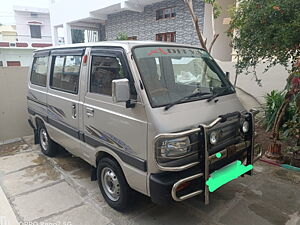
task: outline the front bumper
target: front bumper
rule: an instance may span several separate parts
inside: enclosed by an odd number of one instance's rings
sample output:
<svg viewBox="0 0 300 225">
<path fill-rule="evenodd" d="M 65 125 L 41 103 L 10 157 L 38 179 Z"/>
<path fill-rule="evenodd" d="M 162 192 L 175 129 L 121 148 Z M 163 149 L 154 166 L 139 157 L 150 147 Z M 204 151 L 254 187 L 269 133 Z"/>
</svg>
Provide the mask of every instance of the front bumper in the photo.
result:
<svg viewBox="0 0 300 225">
<path fill-rule="evenodd" d="M 173 201 L 182 201 L 200 194 L 205 204 L 209 204 L 209 191 L 206 182 L 209 178 L 211 173 L 237 160 L 245 161 L 247 165 L 251 165 L 261 157 L 262 153 L 261 149 L 257 146 L 254 145 L 254 138 L 251 134 L 251 139 L 234 145 L 228 146 L 224 149 L 220 151 L 221 157 L 217 159 L 216 154 L 209 155 L 207 147 L 207 142 L 204 146 L 204 153 L 202 160 L 178 167 L 163 167 L 158 165 L 161 170 L 166 171 L 158 174 L 150 174 L 150 195 L 153 202 L 161 204 Z M 220 122 L 224 121 L 223 117 L 219 117 L 209 125 L 202 125 L 198 128 L 204 133 L 204 140 L 207 140 L 205 135 L 208 129 L 213 127 Z M 249 113 L 254 121 L 255 112 Z M 254 153 L 258 150 L 259 154 L 255 158 Z M 250 171 L 245 174 L 251 175 L 253 171 Z M 252 127 L 252 134 L 254 134 L 254 127 Z M 163 134 L 173 136 L 177 134 Z M 234 116 L 234 114 L 230 114 L 230 116 Z"/>
</svg>

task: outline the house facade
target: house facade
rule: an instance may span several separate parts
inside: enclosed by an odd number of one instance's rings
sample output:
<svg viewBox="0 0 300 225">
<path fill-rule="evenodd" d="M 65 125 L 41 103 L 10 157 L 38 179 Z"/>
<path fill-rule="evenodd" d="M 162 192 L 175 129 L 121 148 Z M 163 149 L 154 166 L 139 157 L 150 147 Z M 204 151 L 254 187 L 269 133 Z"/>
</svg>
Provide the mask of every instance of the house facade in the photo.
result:
<svg viewBox="0 0 300 225">
<path fill-rule="evenodd" d="M 18 35 L 16 31 L 16 27 L 15 25 L 11 25 L 9 26 L 0 26 L 0 67 L 13 66 L 28 66 L 31 64 L 33 51 L 34 49 L 26 43 L 20 42 L 18 42 Z"/>
<path fill-rule="evenodd" d="M 49 9 L 43 8 L 39 8 L 20 6 L 14 6 L 14 13 L 16 25 L 16 31 L 18 35 L 18 42 L 25 42 L 30 45 L 34 45 L 31 47 L 44 47 L 49 46 L 52 42 Z"/>
<path fill-rule="evenodd" d="M 119 32 L 127 34 L 130 39 L 141 40 L 173 41 L 173 42 L 197 45 L 199 42 L 188 11 L 182 0 L 169 0 L 165 1 L 159 2 L 150 5 L 146 5 L 142 13 L 130 11 L 128 10 L 117 13 L 109 14 L 106 21 L 105 26 L 106 36 L 107 40 L 115 40 Z M 205 6 L 203 1 L 195 1 L 194 5 L 196 14 L 199 18 L 201 27 L 203 30 L 204 22 L 204 8 Z"/>
<path fill-rule="evenodd" d="M 0 66 L 30 66 L 32 61 L 32 56 L 34 49 L 52 46 L 52 42 L 49 10 L 44 8 L 39 8 L 19 6 L 14 6 L 14 13 L 16 25 L 8 26 L 0 26 Z"/>
<path fill-rule="evenodd" d="M 129 40 L 147 40 L 168 41 L 186 44 L 200 45 L 187 7 L 182 0 L 118 0 L 103 0 L 99 1 L 93 0 L 87 0 L 73 4 L 71 0 L 57 1 L 51 1 L 50 12 L 53 41 L 53 45 L 58 45 L 58 28 L 63 29 L 64 42 L 68 44 L 72 43 L 71 29 L 93 30 L 97 31 L 98 37 L 94 40 L 98 41 L 109 40 L 116 40 L 119 33 L 127 34 Z M 235 5 L 235 0 L 220 0 L 219 3 L 222 8 L 222 12 L 219 18 L 215 22 L 215 31 L 220 35 L 213 48 L 212 55 L 216 58 L 223 61 L 230 61 L 232 52 L 230 45 L 230 39 L 225 33 L 228 28 L 228 18 L 229 20 L 228 9 Z M 212 10 L 211 5 L 205 4 L 203 0 L 194 0 L 194 9 L 199 19 L 199 24 L 208 43 L 212 40 L 213 35 L 212 22 Z M 62 13 L 68 7 L 68 13 Z"/>
</svg>

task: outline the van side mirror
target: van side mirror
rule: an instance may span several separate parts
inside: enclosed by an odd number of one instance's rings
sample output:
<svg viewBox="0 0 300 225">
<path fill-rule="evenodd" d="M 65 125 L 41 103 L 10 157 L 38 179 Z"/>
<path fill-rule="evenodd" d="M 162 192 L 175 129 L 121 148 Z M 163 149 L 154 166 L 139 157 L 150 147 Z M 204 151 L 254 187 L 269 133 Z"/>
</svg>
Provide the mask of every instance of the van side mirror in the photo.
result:
<svg viewBox="0 0 300 225">
<path fill-rule="evenodd" d="M 117 103 L 118 102 L 126 102 L 130 100 L 130 93 L 129 80 L 126 78 L 122 79 L 117 79 L 112 81 L 112 94 L 113 102 Z"/>
<path fill-rule="evenodd" d="M 226 72 L 225 75 L 225 76 L 229 81 L 230 77 L 230 72 Z"/>
</svg>

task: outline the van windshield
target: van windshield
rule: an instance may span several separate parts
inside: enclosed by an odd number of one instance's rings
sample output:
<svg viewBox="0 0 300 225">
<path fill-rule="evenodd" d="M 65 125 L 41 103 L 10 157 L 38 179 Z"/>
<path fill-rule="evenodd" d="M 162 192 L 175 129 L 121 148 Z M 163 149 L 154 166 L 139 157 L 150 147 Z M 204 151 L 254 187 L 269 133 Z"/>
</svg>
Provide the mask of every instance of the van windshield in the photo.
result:
<svg viewBox="0 0 300 225">
<path fill-rule="evenodd" d="M 206 99 L 217 94 L 220 95 L 224 95 L 234 93 L 234 89 L 230 83 L 225 77 L 222 71 L 208 53 L 198 48 L 181 47 L 173 46 L 151 46 L 146 47 L 137 47 L 133 49 L 134 56 L 152 107 L 159 107 L 174 103 L 178 104 L 190 101 L 194 101 L 202 99 Z"/>
</svg>

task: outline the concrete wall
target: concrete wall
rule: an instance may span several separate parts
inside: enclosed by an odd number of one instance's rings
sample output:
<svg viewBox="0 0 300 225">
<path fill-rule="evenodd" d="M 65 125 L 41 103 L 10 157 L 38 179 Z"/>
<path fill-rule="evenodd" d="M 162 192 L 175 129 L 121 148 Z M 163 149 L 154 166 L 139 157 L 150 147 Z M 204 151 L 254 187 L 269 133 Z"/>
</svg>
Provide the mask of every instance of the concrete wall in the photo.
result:
<svg viewBox="0 0 300 225">
<path fill-rule="evenodd" d="M 22 67 L 23 66 L 30 66 L 32 62 L 32 57 L 34 49 L 30 48 L 15 48 L 9 47 L 11 48 L 0 48 L 0 61 L 4 62 L 3 63 L 3 66 L 7 66 L 7 61 L 20 61 Z"/>
<path fill-rule="evenodd" d="M 11 139 L 28 135 L 32 134 L 32 130 L 28 124 L 27 119 L 27 105 L 26 101 L 27 91 L 27 79 L 28 67 L 0 67 L 0 142 L 4 140 Z"/>
<path fill-rule="evenodd" d="M 258 77 L 261 81 L 262 87 L 258 86 L 253 75 L 254 74 L 245 75 L 245 73 L 238 75 L 237 86 L 239 88 L 255 97 L 260 103 L 264 103 L 264 96 L 273 90 L 283 90 L 286 84 L 286 80 L 288 76 L 288 72 L 282 66 L 278 66 L 271 68 L 268 72 L 264 73 L 265 64 L 261 63 L 262 64 L 258 65 L 256 70 L 258 75 Z M 235 77 L 235 70 L 233 62 L 222 62 L 218 61 L 218 63 L 225 73 L 226 71 L 230 72 L 230 79 L 233 84 Z"/>
<path fill-rule="evenodd" d="M 138 40 L 156 40 L 156 34 L 170 32 L 176 32 L 176 42 L 181 43 L 199 45 L 199 41 L 196 34 L 189 12 L 186 6 L 182 0 L 168 0 L 161 2 L 152 4 L 144 7 L 144 12 L 139 12 L 125 11 L 109 15 L 106 22 L 106 32 L 107 40 L 115 40 L 119 32 L 125 33 L 129 36 L 137 36 Z M 156 10 L 165 8 L 170 7 L 176 7 L 176 18 L 156 20 Z M 196 0 L 194 3 L 194 7 L 199 19 L 201 27 L 203 28 L 204 14 L 204 2 L 201 0 Z"/>
</svg>

